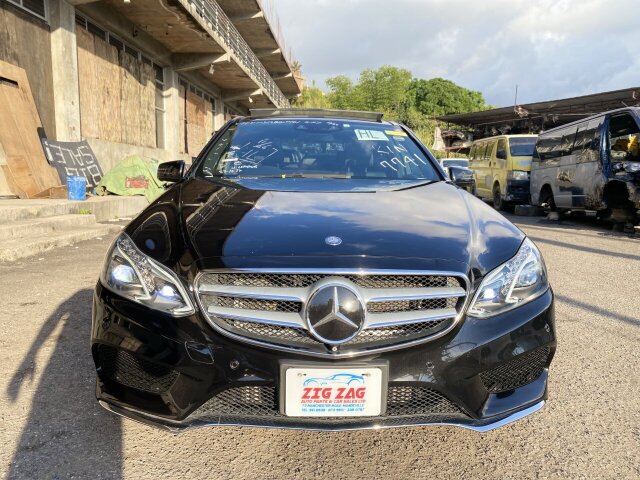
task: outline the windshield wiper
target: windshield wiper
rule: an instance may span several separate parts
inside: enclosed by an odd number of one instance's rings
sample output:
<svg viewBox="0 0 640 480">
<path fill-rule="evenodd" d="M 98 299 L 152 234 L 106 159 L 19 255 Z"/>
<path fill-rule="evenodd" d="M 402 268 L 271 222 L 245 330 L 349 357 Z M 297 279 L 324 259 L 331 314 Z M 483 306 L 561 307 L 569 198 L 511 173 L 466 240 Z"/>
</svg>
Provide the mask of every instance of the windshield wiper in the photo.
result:
<svg viewBox="0 0 640 480">
<path fill-rule="evenodd" d="M 419 183 L 413 184 L 408 185 L 408 186 L 396 189 L 396 191 L 406 190 L 410 189 L 424 186 L 434 184 L 434 183 L 445 182 L 445 180 L 439 179 L 435 180 L 430 180 Z"/>
<path fill-rule="evenodd" d="M 284 179 L 293 178 L 307 178 L 330 179 L 349 179 L 354 178 L 350 175 L 342 174 L 313 174 L 293 173 L 289 174 L 283 173 L 276 175 L 258 175 L 250 177 L 233 177 L 236 178 L 280 178 Z"/>
</svg>

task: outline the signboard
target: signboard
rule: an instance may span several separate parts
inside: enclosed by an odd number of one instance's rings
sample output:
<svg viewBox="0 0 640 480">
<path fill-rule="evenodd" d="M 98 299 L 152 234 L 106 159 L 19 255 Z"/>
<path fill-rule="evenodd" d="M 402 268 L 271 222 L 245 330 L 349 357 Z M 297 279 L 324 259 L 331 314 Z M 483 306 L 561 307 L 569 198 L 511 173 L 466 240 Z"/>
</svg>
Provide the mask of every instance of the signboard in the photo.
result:
<svg viewBox="0 0 640 480">
<path fill-rule="evenodd" d="M 55 167 L 63 184 L 67 185 L 67 176 L 80 176 L 86 178 L 87 182 L 87 187 L 92 188 L 96 187 L 102 178 L 103 173 L 95 156 L 90 146 L 86 141 L 78 142 L 62 142 L 41 138 L 41 140 L 46 157 L 49 164 Z"/>
</svg>

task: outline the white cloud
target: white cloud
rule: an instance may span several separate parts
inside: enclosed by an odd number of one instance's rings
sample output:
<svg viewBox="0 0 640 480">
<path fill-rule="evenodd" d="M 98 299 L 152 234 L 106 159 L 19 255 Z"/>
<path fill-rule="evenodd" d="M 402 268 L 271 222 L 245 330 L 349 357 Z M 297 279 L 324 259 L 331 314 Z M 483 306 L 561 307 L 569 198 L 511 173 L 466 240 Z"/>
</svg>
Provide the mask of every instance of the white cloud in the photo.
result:
<svg viewBox="0 0 640 480">
<path fill-rule="evenodd" d="M 519 84 L 519 101 L 524 102 L 559 98 L 634 86 L 638 85 L 640 30 L 637 25 L 637 0 L 482 0 L 277 0 L 276 4 L 287 43 L 293 47 L 294 55 L 303 65 L 303 72 L 309 81 L 316 80 L 320 85 L 330 76 L 344 74 L 356 79 L 361 70 L 388 64 L 409 69 L 415 76 L 425 78 L 440 76 L 450 79 L 465 87 L 482 91 L 490 103 L 500 106 L 512 104 L 515 85 Z"/>
</svg>

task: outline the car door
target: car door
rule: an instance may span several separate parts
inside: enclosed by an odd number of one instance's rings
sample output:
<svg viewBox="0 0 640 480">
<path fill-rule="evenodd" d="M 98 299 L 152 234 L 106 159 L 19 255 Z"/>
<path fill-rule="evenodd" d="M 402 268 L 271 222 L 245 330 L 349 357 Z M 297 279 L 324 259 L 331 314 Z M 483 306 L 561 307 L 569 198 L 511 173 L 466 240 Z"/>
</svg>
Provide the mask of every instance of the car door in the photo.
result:
<svg viewBox="0 0 640 480">
<path fill-rule="evenodd" d="M 496 171 L 496 161 L 495 154 L 496 140 L 489 140 L 487 144 L 485 155 L 487 166 L 486 172 L 484 178 L 484 186 L 486 193 L 487 191 L 486 198 L 493 198 L 493 193 L 494 175 Z"/>
<path fill-rule="evenodd" d="M 556 180 L 558 192 L 555 196 L 556 207 L 569 209 L 573 207 L 573 197 L 582 193 L 580 187 L 575 184 L 576 166 L 575 157 L 572 152 L 578 126 L 574 125 L 561 130 L 561 137 L 559 149 L 560 160 Z"/>
<path fill-rule="evenodd" d="M 493 177 L 492 188 L 496 181 L 499 184 L 502 196 L 506 195 L 506 181 L 508 166 L 508 155 L 506 138 L 501 138 L 497 140 L 496 145 L 495 156 L 493 160 L 492 171 Z"/>
<path fill-rule="evenodd" d="M 578 125 L 573 151 L 575 163 L 575 175 L 573 183 L 576 190 L 572 199 L 574 208 L 582 208 L 598 210 L 603 207 L 602 194 L 605 181 L 601 159 L 602 143 L 602 133 L 604 126 L 604 117 L 600 117 Z"/>
<path fill-rule="evenodd" d="M 476 186 L 476 194 L 481 197 L 485 197 L 486 195 L 484 184 L 484 179 L 487 167 L 485 158 L 486 142 L 479 142 L 475 145 L 475 149 L 471 166 L 472 171 L 473 169 L 474 178 Z"/>
</svg>

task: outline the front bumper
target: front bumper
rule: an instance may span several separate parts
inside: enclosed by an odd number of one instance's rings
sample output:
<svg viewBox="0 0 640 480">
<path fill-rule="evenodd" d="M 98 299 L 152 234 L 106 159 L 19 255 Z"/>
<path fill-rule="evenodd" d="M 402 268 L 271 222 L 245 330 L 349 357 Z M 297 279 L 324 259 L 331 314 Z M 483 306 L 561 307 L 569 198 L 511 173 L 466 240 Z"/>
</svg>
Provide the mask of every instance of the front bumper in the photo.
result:
<svg viewBox="0 0 640 480">
<path fill-rule="evenodd" d="M 340 418 L 294 418 L 283 415 L 279 405 L 280 365 L 282 361 L 306 363 L 313 361 L 328 367 L 345 366 L 354 362 L 350 359 L 323 360 L 251 346 L 219 336 L 199 315 L 177 319 L 164 316 L 121 298 L 98 285 L 95 296 L 92 332 L 92 351 L 97 371 L 97 398 L 104 407 L 118 414 L 148 424 L 174 430 L 216 425 L 236 425 L 324 430 L 342 430 L 440 424 L 455 425 L 479 431 L 486 431 L 516 420 L 541 408 L 547 396 L 548 367 L 554 355 L 556 343 L 554 324 L 553 295 L 550 290 L 538 299 L 510 312 L 485 320 L 465 318 L 453 331 L 441 338 L 412 347 L 356 358 L 358 363 L 376 362 L 388 364 L 388 391 L 385 415 L 377 417 Z"/>
<path fill-rule="evenodd" d="M 530 204 L 530 182 L 527 178 L 527 180 L 507 180 L 506 192 L 504 200 L 507 202 L 517 204 Z"/>
</svg>

